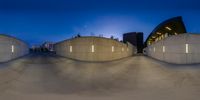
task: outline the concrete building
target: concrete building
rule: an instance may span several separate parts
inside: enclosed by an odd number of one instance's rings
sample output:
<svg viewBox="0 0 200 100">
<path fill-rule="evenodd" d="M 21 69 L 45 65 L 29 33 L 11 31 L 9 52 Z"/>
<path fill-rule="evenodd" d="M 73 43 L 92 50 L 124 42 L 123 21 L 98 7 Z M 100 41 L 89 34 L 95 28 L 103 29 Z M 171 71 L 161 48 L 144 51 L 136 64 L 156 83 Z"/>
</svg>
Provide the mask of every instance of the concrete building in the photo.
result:
<svg viewBox="0 0 200 100">
<path fill-rule="evenodd" d="M 126 57 L 132 56 L 136 50 L 136 48 L 129 43 L 126 44 L 115 40 L 101 37 L 78 37 L 80 38 L 75 38 L 63 41 L 55 44 L 55 50 L 58 55 L 74 59 L 78 60 L 87 61 L 109 61 L 118 59 Z"/>
<path fill-rule="evenodd" d="M 123 34 L 123 42 L 126 42 L 124 43 L 129 42 L 130 43 L 137 48 L 137 53 L 142 53 L 143 51 L 143 33 L 141 32 L 131 32 Z"/>
<path fill-rule="evenodd" d="M 170 19 L 162 23 L 150 34 L 145 43 L 146 43 L 147 47 L 145 49 L 145 53 L 149 56 L 159 60 L 171 63 L 180 64 L 189 64 L 200 63 L 200 50 L 199 52 L 200 46 L 200 34 L 187 33 L 183 22 L 181 17 L 177 17 Z"/>
<path fill-rule="evenodd" d="M 200 63 L 200 34 L 195 34 L 188 33 L 184 34 L 174 35 L 165 39 L 159 41 L 153 44 L 148 46 L 146 49 L 147 55 L 156 59 L 171 63 L 180 64 L 187 64 Z"/>
<path fill-rule="evenodd" d="M 10 36 L 2 34 L 0 34 L 0 62 L 4 62 L 20 57 L 25 55 L 29 53 L 29 49 L 27 44 L 24 42 L 20 40 Z"/>
</svg>

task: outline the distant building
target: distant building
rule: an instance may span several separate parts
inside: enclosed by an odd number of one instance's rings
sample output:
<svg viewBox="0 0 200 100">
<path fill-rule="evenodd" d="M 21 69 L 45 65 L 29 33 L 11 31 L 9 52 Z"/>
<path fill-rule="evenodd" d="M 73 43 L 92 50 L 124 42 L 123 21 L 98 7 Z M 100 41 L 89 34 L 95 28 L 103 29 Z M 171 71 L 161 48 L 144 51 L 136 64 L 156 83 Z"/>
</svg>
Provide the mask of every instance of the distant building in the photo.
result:
<svg viewBox="0 0 200 100">
<path fill-rule="evenodd" d="M 46 42 L 42 44 L 42 47 L 47 49 L 49 51 L 54 51 L 53 47 L 54 49 L 54 43 L 52 42 Z"/>
<path fill-rule="evenodd" d="M 141 32 L 131 32 L 123 34 L 123 42 L 128 42 L 135 46 L 136 48 L 137 46 L 137 53 L 142 53 L 143 51 L 143 33 Z"/>
</svg>

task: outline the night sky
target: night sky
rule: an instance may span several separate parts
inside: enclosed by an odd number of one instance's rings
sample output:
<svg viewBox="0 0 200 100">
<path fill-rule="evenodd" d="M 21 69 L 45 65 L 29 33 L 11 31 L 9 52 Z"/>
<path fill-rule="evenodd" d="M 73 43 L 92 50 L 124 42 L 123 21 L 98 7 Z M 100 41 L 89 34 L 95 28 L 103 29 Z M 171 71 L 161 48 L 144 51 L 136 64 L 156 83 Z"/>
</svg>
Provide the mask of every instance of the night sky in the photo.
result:
<svg viewBox="0 0 200 100">
<path fill-rule="evenodd" d="M 200 33 L 200 0 L 149 0 L 149 2 L 146 0 L 42 0 L 0 0 L 0 34 L 7 34 L 21 39 L 27 42 L 31 45 L 40 44 L 46 41 L 50 41 L 55 42 L 70 38 L 78 34 L 79 33 L 84 36 L 94 34 L 98 36 L 99 34 L 103 34 L 104 37 L 109 37 L 112 35 L 117 38 L 122 39 L 122 34 L 128 32 L 144 32 L 144 40 L 148 36 L 151 31 L 161 22 L 172 17 L 178 16 L 182 16 L 186 26 L 188 32 L 196 33 Z"/>
</svg>

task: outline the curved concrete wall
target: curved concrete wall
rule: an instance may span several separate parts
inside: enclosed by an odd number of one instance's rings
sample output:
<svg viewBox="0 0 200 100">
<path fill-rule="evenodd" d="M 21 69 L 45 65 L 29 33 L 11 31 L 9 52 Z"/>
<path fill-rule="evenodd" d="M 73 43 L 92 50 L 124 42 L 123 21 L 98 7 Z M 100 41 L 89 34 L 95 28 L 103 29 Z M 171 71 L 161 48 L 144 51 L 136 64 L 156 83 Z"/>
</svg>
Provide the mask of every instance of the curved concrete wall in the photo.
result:
<svg viewBox="0 0 200 100">
<path fill-rule="evenodd" d="M 78 37 L 80 38 L 75 38 L 70 40 L 66 40 L 55 44 L 55 50 L 58 55 L 74 59 L 78 60 L 87 61 L 108 61 L 122 58 L 130 56 L 132 56 L 136 49 L 130 44 L 125 44 L 111 39 L 98 37 Z"/>
<path fill-rule="evenodd" d="M 171 63 L 180 64 L 187 64 L 200 63 L 200 34 L 190 34 L 186 33 L 186 34 L 175 35 L 162 40 L 157 42 L 153 44 L 148 46 L 145 50 L 147 55 L 151 57 L 156 58 L 156 59 Z"/>
<path fill-rule="evenodd" d="M 10 36 L 4 35 L 0 35 L 0 62 L 3 62 L 11 60 L 25 55 L 29 53 L 27 52 L 29 52 L 28 45 L 22 41 Z"/>
</svg>

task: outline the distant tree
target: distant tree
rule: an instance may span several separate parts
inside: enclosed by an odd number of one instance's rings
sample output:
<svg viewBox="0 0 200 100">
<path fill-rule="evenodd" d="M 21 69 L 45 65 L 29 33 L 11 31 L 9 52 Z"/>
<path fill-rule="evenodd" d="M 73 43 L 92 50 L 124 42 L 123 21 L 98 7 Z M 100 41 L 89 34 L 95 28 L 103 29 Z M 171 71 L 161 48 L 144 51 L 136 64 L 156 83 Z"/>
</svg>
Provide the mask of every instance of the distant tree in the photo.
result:
<svg viewBox="0 0 200 100">
<path fill-rule="evenodd" d="M 79 34 L 78 32 L 77 37 L 81 37 L 80 32 Z"/>
<path fill-rule="evenodd" d="M 114 36 L 109 37 L 112 39 L 114 39 Z"/>
<path fill-rule="evenodd" d="M 99 34 L 99 37 L 103 37 L 103 34 Z"/>
<path fill-rule="evenodd" d="M 43 47 L 40 48 L 42 53 L 43 51 L 44 53 L 44 48 Z"/>
<path fill-rule="evenodd" d="M 49 52 L 49 49 L 47 48 L 45 48 L 45 52 Z"/>
</svg>

